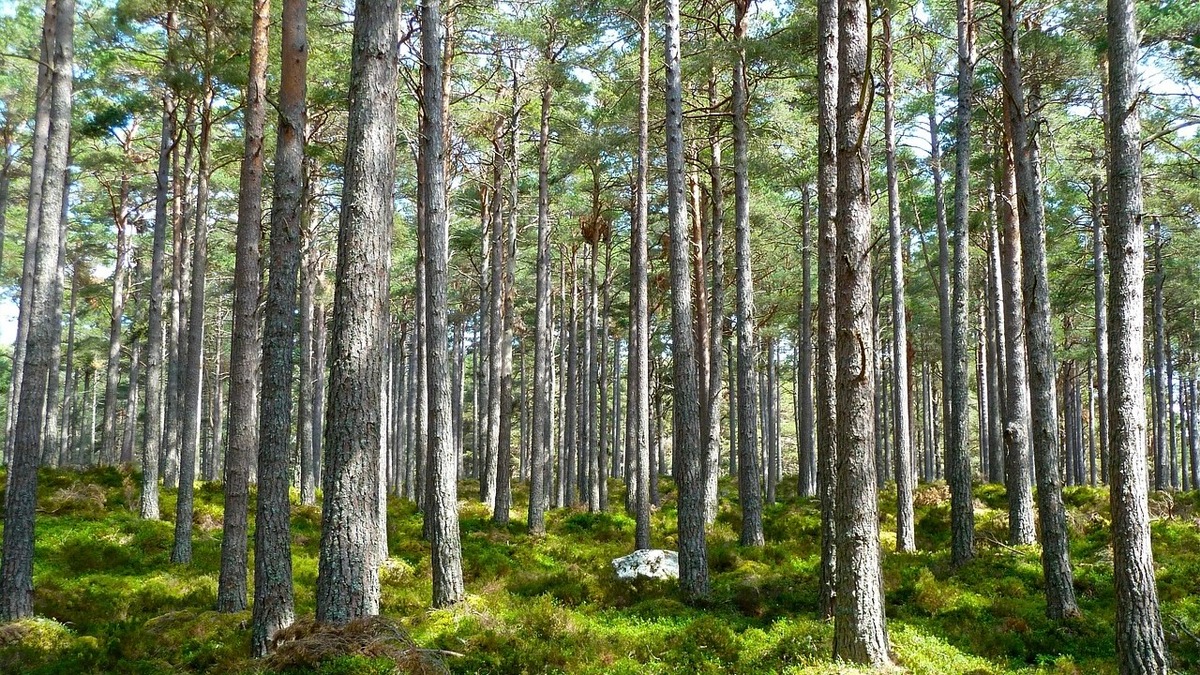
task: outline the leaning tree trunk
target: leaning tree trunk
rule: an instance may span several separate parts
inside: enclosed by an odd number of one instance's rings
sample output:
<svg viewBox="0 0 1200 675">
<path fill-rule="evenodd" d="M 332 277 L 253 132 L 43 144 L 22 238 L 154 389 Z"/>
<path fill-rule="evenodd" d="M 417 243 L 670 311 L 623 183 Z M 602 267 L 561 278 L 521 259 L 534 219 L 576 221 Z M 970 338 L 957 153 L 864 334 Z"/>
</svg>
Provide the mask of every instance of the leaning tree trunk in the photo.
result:
<svg viewBox="0 0 1200 675">
<path fill-rule="evenodd" d="M 53 306 L 53 289 L 59 253 L 61 232 L 59 226 L 69 163 L 69 145 L 73 82 L 71 73 L 73 58 L 74 0 L 57 0 L 55 8 L 47 8 L 46 21 L 53 25 L 51 42 L 43 48 L 51 58 L 52 80 L 49 90 L 49 99 L 38 106 L 48 106 L 46 161 L 29 300 L 29 324 L 21 394 L 14 431 L 15 436 L 6 492 L 2 552 L 0 556 L 0 621 L 12 621 L 31 617 L 33 613 L 33 577 L 34 531 L 38 465 L 42 445 L 43 409 L 55 333 L 54 321 L 59 309 Z"/>
<path fill-rule="evenodd" d="M 381 390 L 386 342 L 388 255 L 393 224 L 392 195 L 394 184 L 398 6 L 394 0 L 356 2 L 350 85 L 350 101 L 342 207 L 339 222 L 338 253 L 330 354 L 331 367 L 323 478 L 322 534 L 316 597 L 316 620 L 339 624 L 379 613 L 378 521 Z"/>
<path fill-rule="evenodd" d="M 217 611 L 238 612 L 245 609 L 247 600 L 249 469 L 257 444 L 257 378 L 262 346 L 258 309 L 261 283 L 259 262 L 262 218 L 262 187 L 264 164 L 263 142 L 266 104 L 266 78 L 270 16 L 270 0 L 255 0 L 253 8 L 249 70 L 245 100 L 245 138 L 241 168 L 235 254 L 233 314 L 230 351 L 229 446 L 225 464 L 224 525 L 222 532 L 221 563 L 217 597 Z"/>
<path fill-rule="evenodd" d="M 818 0 L 818 164 L 817 187 L 818 213 L 818 296 L 817 343 L 815 377 L 815 400 L 817 455 L 817 487 L 821 509 L 821 561 L 819 599 L 819 615 L 826 619 L 834 617 L 836 578 L 836 532 L 835 521 L 837 476 L 836 319 L 835 315 L 836 295 L 835 282 L 838 234 L 835 221 L 838 207 L 837 192 L 838 186 L 836 136 L 839 70 L 838 0 Z"/>
<path fill-rule="evenodd" d="M 707 596 L 709 588 L 703 505 L 704 494 L 700 421 L 698 369 L 691 302 L 690 251 L 685 194 L 682 88 L 680 56 L 680 0 L 667 0 L 665 52 L 666 82 L 666 128 L 670 261 L 672 341 L 674 376 L 674 400 L 673 449 L 678 461 L 679 473 L 676 477 L 679 486 L 678 513 L 680 585 L 685 597 L 696 598 Z"/>
<path fill-rule="evenodd" d="M 875 381 L 870 352 L 875 344 L 871 316 L 872 290 L 868 123 L 869 107 L 866 79 L 869 45 L 867 0 L 841 0 L 839 27 L 839 78 L 837 114 L 837 195 L 838 199 L 836 339 L 838 473 L 836 494 L 837 568 L 837 609 L 834 628 L 834 655 L 838 658 L 875 667 L 890 666 L 890 660 L 881 574 L 877 494 L 873 451 L 875 431 L 873 405 Z"/>
<path fill-rule="evenodd" d="M 293 581 L 291 559 L 289 489 L 291 448 L 293 365 L 296 337 L 297 279 L 301 258 L 301 229 L 305 206 L 304 156 L 306 125 L 307 20 L 305 0 L 285 0 L 282 14 L 279 114 L 276 141 L 269 261 L 269 283 L 266 294 L 262 348 L 262 378 L 259 413 L 258 488 L 256 507 L 254 585 L 251 650 L 256 657 L 265 655 L 277 632 L 294 621 Z"/>
<path fill-rule="evenodd" d="M 1109 344 L 1111 507 L 1113 523 L 1113 566 L 1117 603 L 1115 632 L 1118 667 L 1122 675 L 1168 673 L 1168 664 L 1157 594 L 1149 524 L 1147 479 L 1145 461 L 1145 418 L 1143 345 L 1144 295 L 1144 236 L 1142 223 L 1140 118 L 1137 107 L 1137 80 L 1138 38 L 1134 0 L 1109 0 L 1107 10 L 1110 65 L 1108 194 L 1110 283 Z"/>
<path fill-rule="evenodd" d="M 1022 257 L 1022 272 L 1026 334 L 1030 383 L 1032 443 L 1036 470 L 1038 515 L 1041 529 L 1043 571 L 1046 579 L 1048 614 L 1056 620 L 1079 614 L 1074 592 L 1059 464 L 1058 425 L 1055 401 L 1054 361 L 1045 239 L 1046 231 L 1038 163 L 1037 126 L 1027 112 L 1018 45 L 1017 17 L 1011 0 L 1002 0 L 1001 7 L 1004 44 L 1003 66 L 1009 104 L 1006 109 L 1011 129 L 1018 195 Z"/>
</svg>

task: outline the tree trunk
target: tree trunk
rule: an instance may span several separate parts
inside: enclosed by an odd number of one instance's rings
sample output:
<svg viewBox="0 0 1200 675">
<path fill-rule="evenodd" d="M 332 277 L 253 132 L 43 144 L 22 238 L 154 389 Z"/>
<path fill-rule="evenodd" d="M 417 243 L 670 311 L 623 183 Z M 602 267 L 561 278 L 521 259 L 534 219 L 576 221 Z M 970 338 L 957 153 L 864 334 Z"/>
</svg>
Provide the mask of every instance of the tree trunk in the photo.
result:
<svg viewBox="0 0 1200 675">
<path fill-rule="evenodd" d="M 736 294 L 738 418 L 744 422 L 738 426 L 739 476 L 738 491 L 742 514 L 740 543 L 744 546 L 762 546 L 764 542 L 762 519 L 761 471 L 757 453 L 755 395 L 755 361 L 756 355 L 754 329 L 755 315 L 750 245 L 747 98 L 745 37 L 748 27 L 749 0 L 737 0 L 734 33 L 736 53 L 733 80 L 734 158 Z"/>
<path fill-rule="evenodd" d="M 302 255 L 301 245 L 305 203 L 304 157 L 306 126 L 307 21 L 305 0 L 285 0 L 282 14 L 279 117 L 276 141 L 269 261 L 269 283 L 266 290 L 262 344 L 262 378 L 259 413 L 258 490 L 256 505 L 254 589 L 251 650 L 256 657 L 265 655 L 276 633 L 294 621 L 294 608 L 291 557 L 289 489 L 291 447 L 293 366 L 296 335 L 297 277 Z M 366 279 L 387 286 L 385 253 L 383 272 L 362 269 Z M 378 169 L 390 179 L 391 160 Z M 353 192 L 347 178 L 347 193 L 351 198 L 362 194 Z M 383 214 L 390 217 L 390 208 L 383 208 Z"/>
<path fill-rule="evenodd" d="M 836 500 L 838 475 L 836 368 L 836 270 L 838 234 L 835 220 L 838 208 L 837 142 L 836 138 L 839 71 L 839 0 L 818 0 L 818 165 L 817 188 L 818 212 L 818 292 L 817 347 L 815 368 L 817 465 L 817 487 L 821 510 L 821 560 L 819 598 L 819 616 L 824 619 L 833 618 L 835 609 L 836 569 Z"/>
<path fill-rule="evenodd" d="M 342 624 L 356 618 L 379 613 L 378 534 L 378 493 L 381 393 L 386 337 L 388 258 L 393 224 L 392 199 L 394 183 L 398 8 L 394 0 L 374 2 L 356 2 L 350 85 L 350 102 L 342 207 L 339 223 L 337 268 L 330 355 L 331 368 L 323 487 L 322 534 L 316 597 L 317 621 Z M 440 154 L 433 163 L 440 167 Z"/>
<path fill-rule="evenodd" d="M 1114 575 L 1117 603 L 1115 632 L 1118 667 L 1122 675 L 1169 672 L 1158 601 L 1150 536 L 1145 455 L 1145 419 L 1143 351 L 1144 292 L 1144 236 L 1142 223 L 1140 119 L 1137 106 L 1138 88 L 1138 38 L 1134 0 L 1109 0 L 1107 10 L 1109 57 L 1109 142 L 1108 191 L 1110 284 L 1109 321 L 1109 401 L 1111 488 L 1110 495 L 1113 526 Z"/>
<path fill-rule="evenodd" d="M 426 126 L 421 138 L 425 150 L 426 202 L 423 236 L 425 247 L 427 347 L 429 400 L 428 457 L 429 486 L 427 508 L 431 522 L 430 535 L 432 557 L 433 607 L 444 607 L 458 603 L 464 598 L 461 549 L 457 505 L 457 487 L 452 439 L 447 343 L 448 297 L 447 260 L 448 222 L 446 208 L 445 155 L 444 125 L 446 100 L 442 89 L 445 34 L 442 21 L 440 0 L 424 0 L 421 12 L 422 82 Z M 390 60 L 390 78 L 394 84 L 396 64 Z M 394 124 L 394 110 L 387 123 Z"/>
<path fill-rule="evenodd" d="M 1043 571 L 1045 575 L 1049 616 L 1057 620 L 1076 615 L 1079 610 L 1075 599 L 1059 467 L 1059 456 L 1049 292 L 1045 242 L 1046 230 L 1038 165 L 1037 126 L 1027 113 L 1017 37 L 1017 18 L 1011 0 L 1002 0 L 1001 7 L 1004 44 L 1003 63 L 1016 173 L 1022 256 L 1022 274 L 1030 386 L 1032 441 L 1036 470 L 1038 514 L 1041 531 Z M 1028 109 L 1037 110 L 1036 103 Z"/>
<path fill-rule="evenodd" d="M 667 166 L 670 251 L 671 306 L 674 396 L 673 453 L 678 459 L 679 473 L 676 477 L 679 487 L 678 514 L 680 586 L 685 596 L 694 599 L 707 596 L 709 589 L 703 503 L 704 495 L 697 356 L 693 328 L 689 234 L 684 189 L 683 122 L 680 50 L 680 9 L 678 0 L 667 0 L 665 49 Z"/>
<path fill-rule="evenodd" d="M 1166 393 L 1165 318 L 1163 293 L 1165 274 L 1162 254 L 1163 240 L 1162 223 L 1157 217 L 1152 220 L 1155 271 L 1153 281 L 1152 307 L 1154 332 L 1153 339 L 1153 378 L 1152 382 L 1154 418 L 1153 422 L 1154 490 L 1159 491 L 1167 490 L 1171 476 L 1168 464 L 1166 441 L 1167 412 Z"/>
<path fill-rule="evenodd" d="M 533 405 L 533 434 L 531 448 L 531 478 L 527 525 L 531 535 L 545 535 L 545 513 L 547 506 L 547 486 L 543 480 L 551 450 L 551 361 L 550 244 L 549 149 L 550 117 L 553 88 L 548 78 L 542 82 L 538 145 L 538 183 L 535 352 Z M 552 62 L 552 36 L 548 36 L 543 58 L 546 63 Z"/>
<path fill-rule="evenodd" d="M 648 294 L 647 268 L 648 260 L 647 227 L 648 223 L 649 115 L 650 41 L 650 0 L 641 0 L 639 55 L 638 145 L 637 155 L 635 199 L 636 208 L 632 223 L 630 250 L 630 316 L 631 324 L 628 414 L 631 443 L 636 453 L 634 486 L 636 490 L 635 509 L 635 549 L 650 548 L 650 483 L 653 479 L 650 469 L 649 343 Z"/>
<path fill-rule="evenodd" d="M 1033 509 L 1032 476 L 1032 461 L 1029 437 L 1030 425 L 1030 404 L 1027 374 L 1027 354 L 1025 340 L 1025 306 L 1021 279 L 1022 267 L 1015 168 L 1012 154 L 1011 125 L 1006 125 L 1006 138 L 1003 144 L 1004 161 L 1000 172 L 999 209 L 1001 227 L 999 259 L 1002 263 L 1004 325 L 1007 333 L 1004 438 L 1009 519 L 1009 543 L 1015 545 L 1032 544 L 1036 536 Z M 1011 105 L 1006 99 L 1004 106 Z"/>
<path fill-rule="evenodd" d="M 907 333 L 903 252 L 908 244 L 903 237 L 900 219 L 898 177 L 896 162 L 894 72 L 893 59 L 892 16 L 890 6 L 885 6 L 883 20 L 883 40 L 885 114 L 884 129 L 886 153 L 891 284 L 892 354 L 893 397 L 891 402 L 895 418 L 892 430 L 895 456 L 895 478 L 897 489 L 896 544 L 898 552 L 915 551 L 913 500 L 913 484 L 911 462 L 909 403 L 909 389 L 903 385 L 907 378 Z"/>
<path fill-rule="evenodd" d="M 195 209 L 195 227 L 192 248 L 190 301 L 186 351 L 186 364 L 180 378 L 182 393 L 182 408 L 180 412 L 181 437 L 178 493 L 175 526 L 175 539 L 170 561 L 176 563 L 190 563 L 192 559 L 192 522 L 194 510 L 194 484 L 200 427 L 201 393 L 203 378 L 204 324 L 205 308 L 204 304 L 207 261 L 209 174 L 213 99 L 215 95 L 210 61 L 212 34 L 211 26 L 206 26 L 204 78 Z"/>
<path fill-rule="evenodd" d="M 163 432 L 163 358 L 164 338 L 163 311 L 164 274 L 171 157 L 175 144 L 175 116 L 177 104 L 171 88 L 164 83 L 162 125 L 156 174 L 155 205 L 148 312 L 146 411 L 143 441 L 143 466 L 142 489 L 139 510 L 141 518 L 156 520 L 160 517 L 159 490 L 160 457 Z M 169 49 L 174 27 L 174 13 L 168 13 L 165 23 Z M 170 75 L 169 61 L 164 67 L 164 81 Z M 68 338 L 69 352 L 73 347 L 73 329 Z M 72 283 L 72 302 L 74 306 L 75 285 Z M 68 354 L 68 368 L 72 359 Z"/>
<path fill-rule="evenodd" d="M 74 0 L 57 0 L 45 13 L 47 43 L 42 48 L 52 71 L 48 100 L 39 101 L 39 118 L 44 109 L 48 118 L 46 139 L 45 168 L 37 227 L 37 235 L 28 306 L 29 326 L 17 417 L 14 428 L 15 436 L 6 492 L 2 552 L 0 556 L 0 619 L 7 622 L 31 617 L 33 613 L 33 568 L 37 470 L 42 445 L 43 407 L 55 332 L 54 320 L 58 310 L 53 305 L 53 288 L 59 254 L 60 222 L 69 161 L 69 145 L 73 82 L 72 78 L 74 15 Z"/>
<path fill-rule="evenodd" d="M 107 361 L 102 441 L 102 456 L 105 463 L 116 464 L 123 460 L 119 454 L 116 425 L 120 376 L 121 336 L 126 298 L 126 285 L 131 262 L 132 234 L 129 220 L 128 205 L 130 186 L 130 177 L 127 173 L 120 178 L 119 193 L 115 200 L 112 213 L 116 234 L 116 249 L 113 275 Z M 127 159 L 130 149 L 127 138 L 124 150 Z"/>
<path fill-rule="evenodd" d="M 261 287 L 260 252 L 264 158 L 263 144 L 266 102 L 266 78 L 270 16 L 270 0 L 256 0 L 253 4 L 249 73 L 245 98 L 245 139 L 241 166 L 234 279 L 233 320 L 230 352 L 229 451 L 225 466 L 224 517 L 221 552 L 221 568 L 216 609 L 222 612 L 240 612 L 246 608 L 247 599 L 249 468 L 258 443 L 257 406 L 258 372 L 262 349 L 258 307 Z"/>
<path fill-rule="evenodd" d="M 1092 236 L 1095 312 L 1096 360 L 1096 408 L 1098 416 L 1100 468 L 1100 480 L 1106 484 L 1109 480 L 1109 410 L 1108 399 L 1109 383 L 1108 346 L 1104 242 L 1104 217 L 1099 175 L 1093 180 L 1092 191 Z"/>
<path fill-rule="evenodd" d="M 946 474 L 951 493 L 951 557 L 954 565 L 961 566 L 974 557 L 974 519 L 971 462 L 969 447 L 968 330 L 969 195 L 972 94 L 974 82 L 974 33 L 972 0 L 957 0 L 958 50 L 955 168 L 953 243 L 954 247 L 951 328 L 951 358 L 946 364 L 949 373 L 946 399 L 950 402 L 949 415 L 946 421 L 947 437 L 945 460 Z"/>
<path fill-rule="evenodd" d="M 838 199 L 836 339 L 838 472 L 837 485 L 837 586 L 838 608 L 834 621 L 834 657 L 879 668 L 890 665 L 881 573 L 875 463 L 872 455 L 875 435 L 873 405 L 875 383 L 870 353 L 875 345 L 871 319 L 871 225 L 868 177 L 869 155 L 866 75 L 869 49 L 868 8 L 866 0 L 841 0 L 838 43 L 839 79 L 837 114 L 837 195 Z"/>
</svg>

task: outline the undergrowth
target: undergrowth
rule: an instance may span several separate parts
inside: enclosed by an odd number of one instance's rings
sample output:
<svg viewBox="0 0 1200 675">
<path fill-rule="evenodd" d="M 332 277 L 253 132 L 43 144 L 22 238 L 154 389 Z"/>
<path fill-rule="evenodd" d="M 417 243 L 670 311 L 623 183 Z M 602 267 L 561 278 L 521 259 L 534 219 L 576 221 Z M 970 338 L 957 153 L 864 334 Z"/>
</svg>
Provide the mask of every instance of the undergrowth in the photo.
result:
<svg viewBox="0 0 1200 675">
<path fill-rule="evenodd" d="M 44 470 L 40 477 L 35 573 L 35 619 L 0 627 L 0 673 L 318 673 L 324 675 L 368 675 L 403 672 L 506 673 L 859 673 L 831 660 L 832 624 L 817 619 L 820 517 L 815 501 L 796 499 L 792 482 L 781 483 L 779 503 L 765 507 L 766 546 L 748 549 L 737 545 L 740 521 L 734 485 L 721 482 L 721 509 L 708 537 L 712 595 L 701 607 L 683 602 L 672 584 L 622 582 L 611 572 L 610 560 L 630 552 L 635 521 L 619 510 L 624 487 L 614 481 L 610 513 L 557 510 L 548 515 L 546 536 L 531 539 L 523 530 L 524 488 L 517 487 L 513 525 L 495 528 L 485 508 L 469 499 L 479 488 L 470 481 L 460 486 L 466 601 L 457 607 L 430 611 L 431 579 L 427 544 L 421 540 L 421 516 L 410 502 L 389 503 L 389 559 L 381 572 L 383 620 L 334 634 L 312 624 L 320 533 L 319 508 L 292 505 L 296 614 L 302 621 L 271 660 L 248 659 L 250 613 L 220 614 L 214 611 L 219 562 L 222 492 L 219 482 L 197 487 L 193 564 L 170 565 L 175 492 L 163 490 L 163 521 L 141 521 L 135 512 L 139 479 L 133 472 L 109 468 L 84 471 Z M 1061 624 L 1045 618 L 1038 548 L 1007 546 L 1004 488 L 989 485 L 976 487 L 978 557 L 962 569 L 950 567 L 947 489 L 938 483 L 919 487 L 916 498 L 917 553 L 897 554 L 894 550 L 894 491 L 880 495 L 884 582 L 893 656 L 905 672 L 935 674 L 1114 673 L 1112 555 L 1106 490 L 1082 487 L 1066 489 L 1076 587 L 1084 617 Z M 1180 672 L 1200 672 L 1200 498 L 1193 494 L 1152 498 L 1154 547 L 1165 626 L 1175 667 Z M 653 546 L 675 549 L 677 538 L 672 485 L 663 480 L 664 505 L 653 514 Z"/>
</svg>

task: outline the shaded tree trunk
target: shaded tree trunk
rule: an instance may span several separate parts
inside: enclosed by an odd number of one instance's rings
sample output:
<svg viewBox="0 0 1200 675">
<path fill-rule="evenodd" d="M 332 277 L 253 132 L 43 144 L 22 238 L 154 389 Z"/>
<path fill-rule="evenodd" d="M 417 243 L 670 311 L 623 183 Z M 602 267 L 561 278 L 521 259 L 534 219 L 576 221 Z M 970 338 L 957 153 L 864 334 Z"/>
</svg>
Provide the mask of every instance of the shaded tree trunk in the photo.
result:
<svg viewBox="0 0 1200 675">
<path fill-rule="evenodd" d="M 835 220 L 838 212 L 837 114 L 839 71 L 839 0 L 818 0 L 818 165 L 817 188 L 818 214 L 818 292 L 817 347 L 815 368 L 817 464 L 817 488 L 821 509 L 821 560 L 818 615 L 825 619 L 833 618 L 835 609 L 836 569 L 836 499 L 838 474 L 836 368 L 836 270 L 838 233 Z"/>
</svg>

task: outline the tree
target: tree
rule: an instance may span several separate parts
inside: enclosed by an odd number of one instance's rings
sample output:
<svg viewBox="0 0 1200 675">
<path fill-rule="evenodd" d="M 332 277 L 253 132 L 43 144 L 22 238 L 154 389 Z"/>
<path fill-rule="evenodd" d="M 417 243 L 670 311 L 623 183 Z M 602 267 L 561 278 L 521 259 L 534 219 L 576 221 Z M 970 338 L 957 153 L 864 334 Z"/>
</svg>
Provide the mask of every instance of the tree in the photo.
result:
<svg viewBox="0 0 1200 675">
<path fill-rule="evenodd" d="M 53 291 L 62 233 L 58 223 L 62 213 L 68 167 L 72 107 L 75 9 L 74 0 L 48 0 L 43 25 L 43 55 L 48 63 L 44 73 L 49 85 L 37 87 L 49 95 L 39 99 L 39 116 L 46 119 L 45 166 L 37 210 L 33 208 L 35 192 L 32 186 L 27 229 L 36 227 L 36 243 L 29 303 L 29 324 L 20 398 L 14 430 L 13 453 L 6 492 L 3 543 L 0 552 L 0 620 L 11 621 L 30 617 L 33 613 L 33 568 L 37 470 L 42 448 L 43 409 L 52 353 L 57 339 L 54 325 L 58 311 L 53 302 Z"/>
<path fill-rule="evenodd" d="M 680 473 L 676 477 L 679 484 L 678 511 L 680 586 L 686 596 L 694 599 L 706 596 L 709 590 L 703 502 L 704 495 L 699 400 L 699 374 L 693 325 L 690 241 L 685 194 L 682 91 L 680 55 L 680 0 L 667 0 L 665 52 L 666 80 L 666 145 L 668 212 L 670 247 L 671 324 L 673 375 L 675 388 L 673 429 L 674 447 Z"/>
<path fill-rule="evenodd" d="M 836 296 L 835 281 L 838 234 L 836 223 L 838 195 L 837 117 L 839 70 L 839 0 L 819 0 L 817 8 L 819 40 L 818 45 L 818 164 L 817 187 L 818 220 L 818 303 L 816 369 L 815 373 L 817 450 L 817 485 L 821 510 L 820 616 L 832 619 L 835 609 L 837 543 L 835 530 L 838 468 L 837 427 Z"/>
<path fill-rule="evenodd" d="M 447 249 L 448 223 L 446 209 L 444 122 L 446 101 L 443 86 L 444 33 L 440 0 L 424 0 L 421 9 L 422 90 L 425 124 L 422 135 L 425 184 L 425 220 L 422 224 L 425 252 L 428 381 L 429 389 L 428 467 L 429 473 L 427 515 L 431 522 L 430 533 L 433 576 L 433 606 L 442 608 L 463 600 L 462 555 L 457 510 L 456 464 L 452 439 L 447 343 Z"/>
<path fill-rule="evenodd" d="M 649 118 L 650 44 L 650 0 L 642 0 L 640 16 L 638 122 L 635 198 L 635 212 L 632 222 L 630 250 L 630 297 L 631 329 L 628 376 L 628 415 L 632 447 L 636 450 L 635 476 L 631 477 L 636 491 L 635 510 L 636 523 L 635 549 L 650 548 L 650 481 L 655 480 L 650 471 L 649 340 L 649 321 L 647 268 L 648 262 L 647 229 L 648 222 Z"/>
<path fill-rule="evenodd" d="M 972 97 L 975 63 L 975 34 L 972 0 L 957 0 L 958 53 L 954 205 L 954 248 L 950 362 L 943 365 L 949 372 L 947 397 L 950 401 L 950 415 L 947 421 L 946 474 L 951 493 L 951 551 L 953 563 L 957 566 L 964 564 L 974 557 L 974 514 L 971 487 L 972 477 L 969 446 L 968 331 L 969 197 Z"/>
<path fill-rule="evenodd" d="M 869 48 L 868 7 L 866 0 L 839 0 L 837 137 L 837 266 L 836 340 L 838 472 L 836 493 L 837 571 L 837 604 L 834 619 L 834 656 L 839 658 L 876 667 L 890 666 L 881 577 L 875 464 L 874 375 L 869 352 L 875 344 L 871 316 L 872 275 L 870 249 L 872 239 L 869 195 L 868 90 L 865 84 Z"/>
<path fill-rule="evenodd" d="M 355 10 L 343 193 L 339 223 L 338 250 L 329 360 L 331 366 L 324 448 L 322 531 L 317 587 L 316 620 L 340 624 L 379 612 L 378 523 L 381 388 L 386 340 L 387 273 L 393 214 L 392 195 L 394 184 L 398 6 L 394 0 L 358 0 Z M 439 436 L 431 428 L 430 443 Z"/>
<path fill-rule="evenodd" d="M 892 293 L 891 304 L 893 329 L 892 346 L 893 407 L 894 411 L 893 438 L 895 461 L 895 477 L 897 488 L 896 542 L 897 550 L 902 552 L 915 551 L 914 519 L 912 498 L 913 486 L 913 474 L 910 460 L 911 454 L 908 388 L 905 384 L 908 374 L 908 354 L 903 250 L 905 246 L 901 231 L 895 133 L 894 51 L 892 33 L 892 11 L 888 4 L 882 16 L 885 111 L 884 132 L 886 149 L 888 209 Z"/>
<path fill-rule="evenodd" d="M 246 609 L 246 583 L 250 463 L 258 441 L 256 425 L 256 395 L 261 343 L 258 307 L 261 283 L 261 272 L 259 263 L 262 213 L 263 146 L 270 0 L 256 0 L 253 4 L 250 59 L 245 101 L 245 135 L 239 188 L 232 331 L 231 336 L 229 410 L 229 448 L 225 463 L 225 497 L 221 552 L 222 558 L 217 604 L 219 612 L 237 612 Z"/>
<path fill-rule="evenodd" d="M 307 39 L 306 0 L 284 0 L 281 33 L 281 76 L 271 221 L 269 285 L 267 291 L 262 349 L 263 366 L 259 420 L 258 479 L 255 537 L 255 596 L 251 642 L 251 650 L 257 657 L 265 654 L 277 631 L 289 625 L 294 618 L 290 539 L 290 507 L 289 498 L 292 410 L 293 358 L 296 334 L 297 278 L 301 257 L 301 222 L 305 205 L 305 174 Z"/>
<path fill-rule="evenodd" d="M 1113 566 L 1117 601 L 1116 642 L 1118 666 L 1121 673 L 1167 673 L 1168 665 L 1156 588 L 1149 526 L 1147 470 L 1145 456 L 1146 415 L 1143 380 L 1144 258 L 1141 181 L 1141 126 L 1137 100 L 1137 57 L 1139 43 L 1134 1 L 1130 0 L 1107 0 L 1109 56 L 1108 139 L 1108 191 L 1110 284 L 1109 293 L 1109 382 L 1110 500 L 1113 522 Z"/>
<path fill-rule="evenodd" d="M 756 420 L 755 381 L 754 293 L 751 269 L 748 166 L 746 57 L 744 41 L 748 25 L 749 0 L 738 0 L 735 4 L 736 10 L 734 36 L 737 50 L 734 67 L 733 88 L 735 207 L 737 298 L 737 389 L 738 419 L 748 421 Z M 738 425 L 739 500 L 742 510 L 741 546 L 763 546 L 761 491 L 756 432 L 756 424 L 749 422 Z"/>
<path fill-rule="evenodd" d="M 142 518 L 156 520 L 160 517 L 159 482 L 161 443 L 163 432 L 163 394 L 162 390 L 164 345 L 163 304 L 166 236 L 170 182 L 171 157 L 175 144 L 175 118 L 178 105 L 170 86 L 172 35 L 175 21 L 173 12 L 168 12 L 164 22 L 167 45 L 167 59 L 164 64 L 162 100 L 163 104 L 162 119 L 156 173 L 155 205 L 148 312 L 146 410 L 143 442 L 142 479 L 142 492 L 139 511 Z M 73 334 L 68 337 L 68 352 L 74 345 Z M 71 375 L 71 359 L 67 358 L 68 382 Z M 71 386 L 66 388 L 66 400 L 70 400 Z"/>
<path fill-rule="evenodd" d="M 1021 67 L 1015 8 L 1011 0 L 1001 0 L 1001 15 L 1004 46 L 1002 59 L 1008 117 L 1016 176 L 1021 243 L 1024 316 L 1029 373 L 1031 436 L 1036 470 L 1038 515 L 1041 528 L 1042 562 L 1046 585 L 1048 615 L 1060 619 L 1080 614 L 1075 598 L 1060 474 L 1054 364 L 1046 251 L 1046 229 L 1038 155 L 1037 126 L 1030 118 L 1030 111 L 1038 108 L 1035 102 L 1027 105 Z"/>
</svg>

